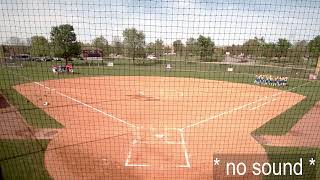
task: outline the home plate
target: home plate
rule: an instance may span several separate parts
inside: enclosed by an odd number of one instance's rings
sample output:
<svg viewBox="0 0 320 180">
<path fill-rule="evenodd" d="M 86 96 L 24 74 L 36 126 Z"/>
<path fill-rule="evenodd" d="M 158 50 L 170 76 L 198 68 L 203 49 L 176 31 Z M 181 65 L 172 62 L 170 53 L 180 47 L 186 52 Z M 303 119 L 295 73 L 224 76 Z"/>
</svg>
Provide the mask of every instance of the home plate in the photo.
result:
<svg viewBox="0 0 320 180">
<path fill-rule="evenodd" d="M 152 128 L 148 129 L 137 129 L 137 132 L 134 133 L 135 138 L 131 141 L 131 145 L 125 161 L 125 166 L 130 167 L 144 167 L 160 169 L 175 168 L 188 168 L 190 167 L 188 151 L 184 139 L 182 130 L 176 129 L 157 129 Z"/>
<path fill-rule="evenodd" d="M 165 135 L 163 134 L 157 134 L 154 136 L 160 139 L 165 137 Z"/>
<path fill-rule="evenodd" d="M 135 148 L 134 146 L 131 151 L 131 155 L 126 164 L 126 166 L 140 167 L 142 166 L 158 168 L 165 169 L 163 168 L 185 167 L 187 166 L 186 159 L 185 160 L 184 150 L 181 145 L 175 144 L 146 144 L 138 143 L 140 144 L 135 144 Z"/>
</svg>

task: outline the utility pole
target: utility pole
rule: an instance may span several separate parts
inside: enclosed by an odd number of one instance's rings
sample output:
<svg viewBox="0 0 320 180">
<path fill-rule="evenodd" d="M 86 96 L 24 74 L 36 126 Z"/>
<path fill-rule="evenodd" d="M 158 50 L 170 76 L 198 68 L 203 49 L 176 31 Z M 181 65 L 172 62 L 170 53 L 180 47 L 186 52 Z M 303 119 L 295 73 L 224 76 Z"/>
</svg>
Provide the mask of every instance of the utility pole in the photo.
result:
<svg viewBox="0 0 320 180">
<path fill-rule="evenodd" d="M 315 70 L 315 74 L 318 76 L 319 75 L 320 67 L 320 54 L 317 61 L 317 65 Z"/>
</svg>

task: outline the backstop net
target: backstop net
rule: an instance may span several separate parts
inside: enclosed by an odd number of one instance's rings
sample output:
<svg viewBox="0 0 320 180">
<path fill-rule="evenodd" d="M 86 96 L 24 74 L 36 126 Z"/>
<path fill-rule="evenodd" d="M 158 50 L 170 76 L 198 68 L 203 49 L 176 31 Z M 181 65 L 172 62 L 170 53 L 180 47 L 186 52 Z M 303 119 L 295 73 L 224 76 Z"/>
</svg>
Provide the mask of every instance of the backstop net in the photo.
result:
<svg viewBox="0 0 320 180">
<path fill-rule="evenodd" d="M 231 178 L 248 179 L 319 179 L 320 118 L 320 84 L 319 80 L 320 56 L 320 0 L 299 1 L 283 0 L 278 1 L 216 0 L 147 0 L 67 1 L 57 0 L 15 1 L 0 0 L 0 179 L 227 179 Z"/>
</svg>

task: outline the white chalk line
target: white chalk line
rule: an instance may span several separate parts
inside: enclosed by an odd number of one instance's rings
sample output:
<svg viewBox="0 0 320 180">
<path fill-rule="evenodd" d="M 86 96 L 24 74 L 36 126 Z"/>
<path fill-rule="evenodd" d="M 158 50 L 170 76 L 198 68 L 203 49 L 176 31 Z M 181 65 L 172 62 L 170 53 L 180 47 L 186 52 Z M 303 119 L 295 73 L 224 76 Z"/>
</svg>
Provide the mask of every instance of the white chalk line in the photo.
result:
<svg viewBox="0 0 320 180">
<path fill-rule="evenodd" d="M 179 130 L 181 137 L 181 142 L 183 143 L 181 143 L 184 150 L 185 159 L 186 163 L 186 165 L 181 165 L 178 167 L 183 167 L 190 168 L 191 166 L 189 159 L 188 151 L 186 145 L 184 138 L 184 133 L 183 135 L 184 131 L 181 129 Z"/>
<path fill-rule="evenodd" d="M 103 114 L 104 115 L 118 121 L 127 125 L 131 127 L 136 127 L 136 126 L 113 115 L 107 113 L 103 111 L 92 106 L 82 102 L 76 99 L 62 93 L 54 89 L 52 89 L 49 87 L 42 84 L 38 82 L 34 82 L 34 83 L 51 91 L 55 91 L 58 94 L 66 98 L 76 102 L 80 104 L 89 108 L 93 109 L 93 110 Z"/>
<path fill-rule="evenodd" d="M 182 150 L 183 148 L 184 157 L 186 164 L 180 165 L 175 166 L 178 167 L 185 168 L 189 168 L 191 167 L 189 157 L 188 152 L 184 138 L 183 130 L 179 128 L 165 128 L 165 130 L 176 130 L 180 133 L 181 143 L 165 143 L 172 145 L 172 144 L 179 145 L 181 144 Z M 132 157 L 132 153 L 135 145 L 138 144 L 143 144 L 140 140 L 134 139 L 133 139 L 130 148 L 129 146 L 129 151 L 127 155 L 127 157 L 125 161 L 125 166 L 130 167 L 149 167 L 152 165 L 148 164 L 144 164 L 130 163 L 131 157 Z M 156 143 L 152 143 L 150 144 L 154 144 Z M 167 142 L 166 140 L 165 142 Z M 147 142 L 146 144 L 148 144 Z"/>
<path fill-rule="evenodd" d="M 168 138 L 169 137 L 165 136 L 165 142 L 168 144 L 182 144 L 182 141 L 176 142 L 177 141 L 172 141 L 168 140 Z M 179 131 L 181 134 L 181 129 L 177 128 L 165 128 L 166 133 L 167 132 L 172 131 Z"/>
<path fill-rule="evenodd" d="M 235 112 L 236 111 L 240 110 L 246 107 L 258 102 L 271 97 L 275 97 L 286 92 L 289 92 L 293 90 L 306 85 L 312 82 L 310 81 L 301 85 L 297 86 L 285 91 L 281 91 L 273 95 L 268 97 L 268 96 L 261 98 L 256 101 L 250 102 L 252 103 L 245 104 L 243 105 L 232 109 L 221 113 L 217 115 L 212 116 L 208 118 L 195 123 L 187 126 L 181 129 L 183 130 L 187 128 L 193 127 L 198 125 L 212 120 L 224 115 Z"/>
<path fill-rule="evenodd" d="M 211 120 L 221 116 L 227 114 L 237 111 L 257 102 L 261 101 L 269 97 L 265 97 L 265 98 L 258 99 L 258 100 L 238 107 L 225 112 L 219 114 L 209 118 L 190 125 L 180 129 L 180 133 L 182 141 L 182 146 L 184 150 L 185 159 L 186 161 L 186 165 L 181 165 L 177 167 L 182 167 L 189 168 L 191 167 L 189 159 L 188 151 L 186 147 L 186 143 L 185 142 L 183 133 L 185 128 L 193 127 L 197 125 Z M 107 116 L 117 120 L 126 124 L 132 127 L 136 127 L 136 126 L 120 119 L 112 115 L 106 113 L 98 109 L 84 103 L 68 96 L 56 91 L 59 94 L 70 99 L 90 108 L 91 108 Z M 125 166 L 143 167 L 147 167 L 151 165 L 143 164 L 129 164 L 130 159 L 132 155 L 132 153 L 133 145 L 137 143 L 136 142 L 135 140 L 130 148 L 130 149 L 125 162 Z M 272 97 L 277 96 L 283 93 L 292 91 L 293 90 L 311 83 L 312 82 L 308 82 L 301 85 L 295 87 L 288 90 L 279 92 L 271 96 L 269 96 Z M 51 89 L 48 87 L 40 83 L 34 82 L 35 83 L 46 88 L 50 90 L 55 91 L 55 89 Z M 266 104 L 264 103 L 260 106 L 254 108 L 258 108 Z M 276 99 L 276 98 L 272 100 L 273 101 L 277 100 Z M 271 102 L 266 102 L 269 103 Z"/>
<path fill-rule="evenodd" d="M 248 110 L 254 110 L 259 108 L 267 104 L 277 100 L 277 98 L 275 98 L 270 101 L 268 101 L 260 105 L 254 107 Z"/>
<path fill-rule="evenodd" d="M 80 101 L 64 94 L 59 92 L 55 90 L 56 93 L 71 100 L 83 105 L 101 113 L 107 116 L 117 120 L 130 126 L 135 127 L 137 127 L 136 126 L 126 122 L 114 116 L 104 112 L 87 104 Z M 125 161 L 125 166 L 130 167 L 146 167 L 150 165 L 142 164 L 131 164 L 129 163 L 132 155 L 133 146 L 137 143 L 138 140 L 134 139 L 132 142 L 131 146 L 129 147 L 129 151 L 127 157 Z M 33 82 L 36 84 L 49 90 L 53 90 L 48 87 L 38 82 Z"/>
<path fill-rule="evenodd" d="M 129 163 L 132 155 L 133 146 L 136 144 L 136 140 L 135 138 L 132 142 L 131 146 L 129 147 L 129 151 L 125 162 L 125 166 L 130 167 L 147 167 L 151 165 L 145 164 L 131 164 Z"/>
</svg>

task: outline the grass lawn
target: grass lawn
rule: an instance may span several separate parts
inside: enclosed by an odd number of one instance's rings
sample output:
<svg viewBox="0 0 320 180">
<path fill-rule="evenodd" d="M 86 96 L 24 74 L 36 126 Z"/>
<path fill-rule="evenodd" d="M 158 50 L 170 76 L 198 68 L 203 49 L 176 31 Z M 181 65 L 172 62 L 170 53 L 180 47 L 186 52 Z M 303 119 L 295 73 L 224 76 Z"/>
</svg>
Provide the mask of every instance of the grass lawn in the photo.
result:
<svg viewBox="0 0 320 180">
<path fill-rule="evenodd" d="M 31 82 L 18 75 L 20 74 L 27 75 L 24 73 L 29 73 L 28 77 L 33 78 L 34 74 L 32 74 L 32 70 L 25 72 L 24 69 L 18 70 L 20 69 L 4 69 L 0 67 L 0 91 L 8 100 L 11 104 L 15 106 L 20 113 L 25 119 L 28 123 L 30 125 L 37 128 L 61 128 L 62 125 L 49 116 L 43 111 L 31 103 L 24 97 L 17 92 L 13 87 L 13 86 L 18 84 Z M 31 76 L 30 75 L 31 72 Z"/>
<path fill-rule="evenodd" d="M 2 172 L 3 178 L 6 179 L 26 180 L 33 179 L 51 179 L 47 172 L 44 165 L 44 154 L 48 141 L 44 140 L 0 140 L 0 164 Z"/>
</svg>

